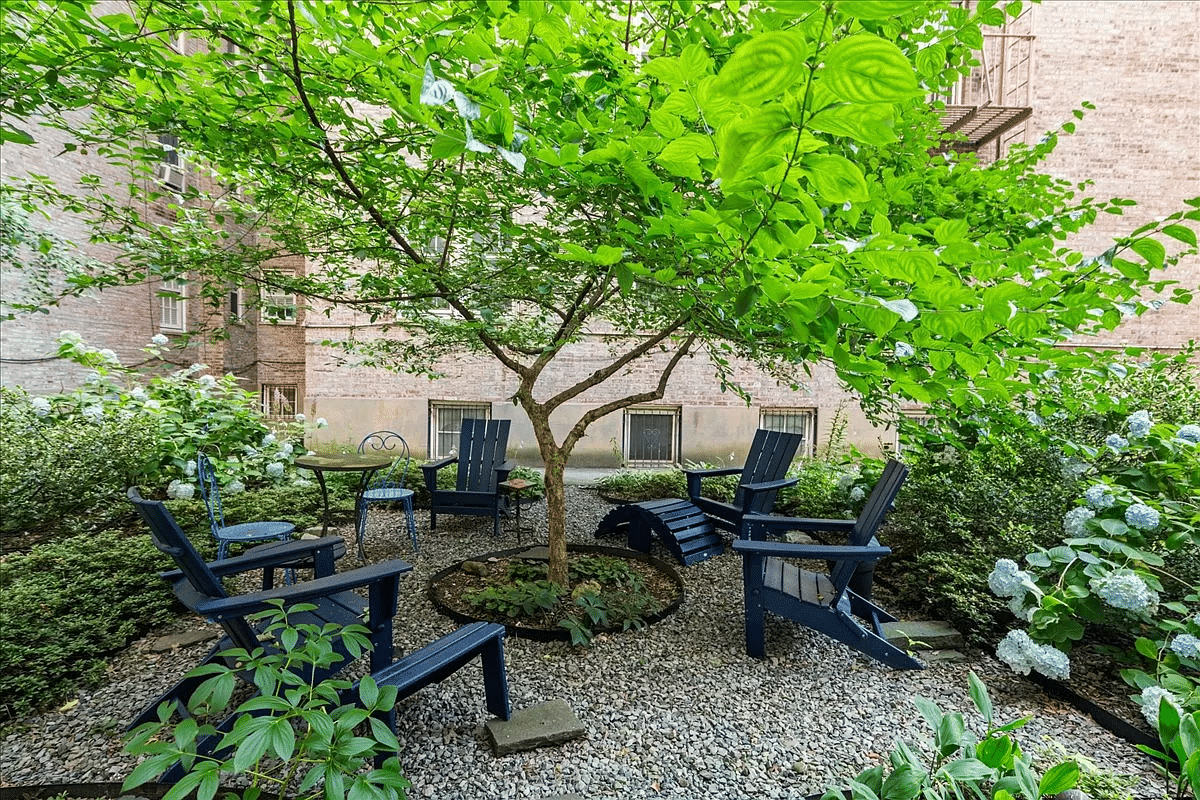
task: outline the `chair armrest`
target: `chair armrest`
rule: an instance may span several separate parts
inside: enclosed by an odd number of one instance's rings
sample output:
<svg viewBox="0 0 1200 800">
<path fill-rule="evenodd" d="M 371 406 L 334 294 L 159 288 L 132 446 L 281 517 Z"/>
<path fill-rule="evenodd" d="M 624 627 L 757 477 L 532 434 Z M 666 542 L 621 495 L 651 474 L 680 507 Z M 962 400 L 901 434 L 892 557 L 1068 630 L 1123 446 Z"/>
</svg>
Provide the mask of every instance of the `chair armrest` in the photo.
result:
<svg viewBox="0 0 1200 800">
<path fill-rule="evenodd" d="M 778 490 L 798 483 L 798 478 L 792 477 L 771 481 L 751 483 L 743 483 L 739 486 L 748 493 L 752 495 L 756 493 L 774 490 Z"/>
<path fill-rule="evenodd" d="M 812 531 L 851 532 L 857 523 L 855 519 L 809 518 L 787 517 L 765 514 L 752 514 L 743 517 L 743 525 L 748 528 L 756 526 L 785 532 L 793 530 Z"/>
<path fill-rule="evenodd" d="M 713 477 L 736 474 L 740 474 L 744 471 L 742 467 L 727 467 L 725 468 L 685 469 L 683 471 L 687 480 L 688 493 L 689 499 L 694 500 L 702 495 L 702 480 L 707 477 Z"/>
<path fill-rule="evenodd" d="M 792 558 L 837 561 L 876 561 L 891 553 L 890 548 L 880 545 L 869 545 L 865 546 L 800 544 L 784 542 L 765 542 L 735 539 L 731 548 L 745 556 Z"/>
<path fill-rule="evenodd" d="M 413 565 L 400 560 L 391 560 L 314 580 L 282 587 L 223 598 L 216 598 L 197 604 L 195 610 L 203 616 L 219 620 L 224 618 L 249 614 L 269 608 L 268 602 L 277 599 L 283 600 L 285 607 L 304 601 L 325 598 L 332 594 L 357 588 L 367 587 L 411 571 Z"/>
<path fill-rule="evenodd" d="M 316 558 L 321 551 L 328 550 L 331 563 L 333 549 L 340 544 L 344 544 L 344 540 L 337 536 L 329 536 L 316 539 L 300 539 L 280 543 L 266 551 L 256 548 L 238 556 L 206 563 L 208 567 L 215 576 L 219 578 L 260 569 L 281 566 L 311 557 Z M 179 569 L 160 573 L 161 578 L 172 582 L 183 575 Z"/>
<path fill-rule="evenodd" d="M 458 456 L 449 456 L 426 464 L 420 465 L 424 481 L 428 490 L 433 492 L 437 487 L 437 474 L 439 470 L 458 461 Z"/>
</svg>

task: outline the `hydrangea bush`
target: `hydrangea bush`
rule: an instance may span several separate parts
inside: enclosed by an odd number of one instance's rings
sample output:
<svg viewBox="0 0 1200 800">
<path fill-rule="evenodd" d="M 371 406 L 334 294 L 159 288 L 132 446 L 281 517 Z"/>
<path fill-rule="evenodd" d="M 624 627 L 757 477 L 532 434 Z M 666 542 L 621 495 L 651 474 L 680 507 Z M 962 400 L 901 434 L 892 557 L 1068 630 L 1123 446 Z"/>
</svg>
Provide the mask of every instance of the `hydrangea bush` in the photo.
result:
<svg viewBox="0 0 1200 800">
<path fill-rule="evenodd" d="M 294 422 L 266 421 L 254 395 L 239 386 L 236 377 L 207 375 L 205 365 L 196 364 L 165 374 L 144 375 L 121 364 L 115 353 L 89 346 L 77 332 L 65 331 L 58 338 L 58 355 L 92 370 L 82 386 L 71 392 L 49 396 L 32 396 L 20 389 L 5 390 L 0 433 L 6 460 L 0 503 L 4 532 L 39 528 L 44 520 L 59 522 L 64 517 L 95 517 L 94 508 L 126 508 L 110 502 L 132 482 L 165 494 L 170 499 L 190 499 L 196 495 L 196 456 L 201 449 L 212 460 L 225 492 L 236 493 L 251 487 L 307 482 L 293 466 L 295 457 L 304 453 L 302 439 L 306 422 L 299 414 Z M 166 337 L 158 334 L 145 349 L 151 366 L 158 366 Z"/>
<path fill-rule="evenodd" d="M 999 559 L 987 581 L 994 594 L 1008 599 L 1011 610 L 1028 624 L 1028 630 L 1012 630 L 999 645 L 998 656 L 1023 675 L 1033 670 L 1058 679 L 1069 678 L 1068 650 L 1084 636 L 1087 624 L 1106 623 L 1134 633 L 1132 651 L 1120 655 L 1129 666 L 1121 676 L 1140 693 L 1135 696 L 1151 725 L 1156 723 L 1160 702 L 1165 699 L 1183 712 L 1200 710 L 1200 595 L 1192 575 L 1175 571 L 1180 554 L 1200 548 L 1200 425 L 1157 425 L 1144 409 L 1127 416 L 1123 430 L 1110 435 L 1094 460 L 1095 481 L 1084 491 L 1079 504 L 1063 516 L 1063 544 L 1026 555 L 1026 569 L 1009 559 Z"/>
</svg>

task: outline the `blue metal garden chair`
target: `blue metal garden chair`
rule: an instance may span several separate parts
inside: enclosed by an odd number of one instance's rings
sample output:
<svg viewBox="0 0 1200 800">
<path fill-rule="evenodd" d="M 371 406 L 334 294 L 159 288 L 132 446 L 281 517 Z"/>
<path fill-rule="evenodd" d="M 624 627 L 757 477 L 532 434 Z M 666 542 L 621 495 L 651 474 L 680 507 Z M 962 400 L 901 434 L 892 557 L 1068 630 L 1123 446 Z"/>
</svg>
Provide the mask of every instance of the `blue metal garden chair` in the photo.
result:
<svg viewBox="0 0 1200 800">
<path fill-rule="evenodd" d="M 295 529 L 295 524 L 284 521 L 268 521 L 248 522 L 231 525 L 227 525 L 225 521 L 217 477 L 210 459 L 204 453 L 197 453 L 197 473 L 201 495 L 205 503 L 209 518 L 211 532 L 218 543 L 217 560 L 225 559 L 230 544 L 245 544 L 275 540 L 284 541 L 291 539 Z"/>
<path fill-rule="evenodd" d="M 368 508 L 371 503 L 402 503 L 405 511 L 408 532 L 415 552 L 419 553 L 413 506 L 414 491 L 405 486 L 411 460 L 410 449 L 403 437 L 391 431 L 377 431 L 367 435 L 360 443 L 357 451 L 361 454 L 369 452 L 383 455 L 394 454 L 394 459 L 388 468 L 377 473 L 363 492 L 357 515 L 357 535 L 360 545 L 365 534 Z"/>
</svg>

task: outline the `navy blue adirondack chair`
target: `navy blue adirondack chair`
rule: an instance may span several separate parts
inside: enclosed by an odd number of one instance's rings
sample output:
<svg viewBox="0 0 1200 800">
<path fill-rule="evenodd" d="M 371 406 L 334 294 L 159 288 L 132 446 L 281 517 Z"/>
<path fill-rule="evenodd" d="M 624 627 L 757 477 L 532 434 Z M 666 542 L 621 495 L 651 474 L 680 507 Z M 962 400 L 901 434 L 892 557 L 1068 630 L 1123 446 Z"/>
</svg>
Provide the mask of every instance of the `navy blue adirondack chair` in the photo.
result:
<svg viewBox="0 0 1200 800">
<path fill-rule="evenodd" d="M 494 535 L 500 537 L 501 516 L 507 508 L 508 498 L 499 487 L 508 477 L 515 464 L 505 459 L 505 455 L 511 422 L 506 420 L 464 419 L 461 427 L 458 454 L 421 466 L 424 481 L 430 495 L 430 530 L 436 529 L 437 515 L 492 516 L 494 521 Z M 452 464 L 458 464 L 455 489 L 440 489 L 437 485 L 438 471 Z"/>
<path fill-rule="evenodd" d="M 406 487 L 406 481 L 411 461 L 409 446 L 403 437 L 391 431 L 377 431 L 369 434 L 359 443 L 358 452 L 393 456 L 394 460 L 386 470 L 376 473 L 362 495 L 357 522 L 358 542 L 362 542 L 365 532 L 368 508 L 371 503 L 402 503 L 405 512 L 408 532 L 415 552 L 419 552 L 413 505 L 414 491 Z"/>
<path fill-rule="evenodd" d="M 246 616 L 268 609 L 271 600 L 282 600 L 287 608 L 301 602 L 316 605 L 311 611 L 288 613 L 292 623 L 363 625 L 368 629 L 371 644 L 370 671 L 378 684 L 398 687 L 398 698 L 405 698 L 421 688 L 440 681 L 479 655 L 482 661 L 487 709 L 506 720 L 511 712 L 503 652 L 504 627 L 496 623 L 477 623 L 465 626 L 394 662 L 393 619 L 397 613 L 398 577 L 413 568 L 407 563 L 396 559 L 334 575 L 334 564 L 338 552 L 346 552 L 340 536 L 256 546 L 241 556 L 205 563 L 162 502 L 143 499 L 136 488 L 130 488 L 127 495 L 150 530 L 155 547 L 172 557 L 179 569 L 163 574 L 184 606 L 222 626 L 225 635 L 202 662 L 237 666 L 222 654 L 233 647 L 250 651 L 273 644 L 262 640 Z M 289 586 L 229 597 L 221 583 L 221 578 L 262 568 L 264 573 L 304 558 L 313 563 L 315 580 Z M 192 695 L 205 677 L 186 677 L 145 708 L 129 725 L 130 729 L 157 719 L 159 705 L 169 702 L 182 716 Z M 321 681 L 354 662 L 338 639 L 334 651 L 342 657 L 303 676 L 306 681 Z M 212 752 L 237 719 L 236 713 L 217 725 L 218 735 L 197 745 L 202 752 Z M 182 767 L 178 764 L 160 777 L 161 782 L 173 782 L 182 777 Z M 345 702 L 355 702 L 358 682 L 342 696 Z M 395 731 L 397 717 L 392 709 L 383 720 Z"/>
<path fill-rule="evenodd" d="M 208 513 L 211 533 L 218 543 L 217 559 L 222 561 L 227 555 L 230 544 L 239 544 L 255 543 L 273 540 L 285 541 L 291 538 L 295 530 L 294 523 L 283 521 L 257 521 L 226 525 L 216 472 L 210 460 L 204 453 L 197 453 L 197 474 L 200 492 Z M 289 573 L 289 582 L 293 578 Z"/>
<path fill-rule="evenodd" d="M 886 640 L 881 625 L 897 619 L 871 601 L 872 566 L 891 551 L 877 542 L 876 535 L 907 474 L 907 467 L 890 460 L 857 520 L 802 519 L 768 515 L 747 515 L 744 521 L 750 538 L 735 541 L 732 548 L 742 555 L 745 599 L 745 633 L 747 654 L 760 658 L 765 656 L 764 622 L 767 611 L 816 630 L 898 670 L 924 668 L 920 662 Z M 792 531 L 845 533 L 848 541 L 841 545 L 797 544 L 762 539 Z M 831 566 L 827 574 L 802 569 L 792 560 L 824 560 Z"/>
<path fill-rule="evenodd" d="M 804 438 L 801 434 L 758 429 L 751 444 L 744 466 L 712 469 L 686 469 L 689 500 L 709 517 L 715 526 L 730 532 L 739 538 L 746 538 L 743 521 L 747 514 L 769 514 L 773 509 L 779 490 L 796 483 L 796 478 L 786 479 L 786 474 Z M 703 478 L 734 474 L 742 476 L 732 502 L 724 502 L 702 496 Z"/>
</svg>

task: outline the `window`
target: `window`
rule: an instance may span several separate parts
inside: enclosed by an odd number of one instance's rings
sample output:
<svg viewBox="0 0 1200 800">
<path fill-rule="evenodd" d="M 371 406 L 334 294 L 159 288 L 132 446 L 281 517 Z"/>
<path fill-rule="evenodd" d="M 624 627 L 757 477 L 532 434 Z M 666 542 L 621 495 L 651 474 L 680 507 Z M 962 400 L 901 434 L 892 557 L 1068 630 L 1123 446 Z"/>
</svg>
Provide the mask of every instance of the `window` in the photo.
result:
<svg viewBox="0 0 1200 800">
<path fill-rule="evenodd" d="M 173 135 L 162 134 L 157 137 L 161 150 L 160 160 L 158 164 L 156 177 L 162 184 L 175 191 L 182 192 L 185 187 L 185 165 L 179 150 L 179 138 Z"/>
<path fill-rule="evenodd" d="M 678 409 L 642 408 L 626 410 L 624 429 L 624 458 L 630 466 L 663 466 L 678 463 L 679 436 Z"/>
<path fill-rule="evenodd" d="M 297 412 L 297 386 L 293 384 L 263 384 L 261 389 L 262 395 L 262 412 L 269 417 L 293 418 Z"/>
<path fill-rule="evenodd" d="M 812 455 L 815 451 L 815 433 L 816 413 L 815 409 L 777 408 L 762 409 L 760 420 L 760 426 L 765 429 L 778 432 L 797 433 L 803 437 L 798 452 L 804 455 Z"/>
<path fill-rule="evenodd" d="M 239 286 L 229 288 L 228 301 L 228 318 L 230 323 L 241 323 L 245 321 L 244 289 Z"/>
<path fill-rule="evenodd" d="M 294 324 L 297 319 L 297 299 L 296 295 L 276 286 L 271 286 L 264 283 L 260 289 L 263 320 L 278 324 Z M 292 275 L 281 273 L 276 273 L 280 280 L 291 279 Z M 266 280 L 270 281 L 272 276 L 267 276 Z"/>
<path fill-rule="evenodd" d="M 491 406 L 487 403 L 470 404 L 466 403 L 432 402 L 430 413 L 430 458 L 447 457 L 455 452 L 459 444 L 463 419 L 491 419 Z"/>
<path fill-rule="evenodd" d="M 179 279 L 164 279 L 159 291 L 160 315 L 160 328 L 178 331 L 186 331 L 186 282 Z"/>
</svg>

